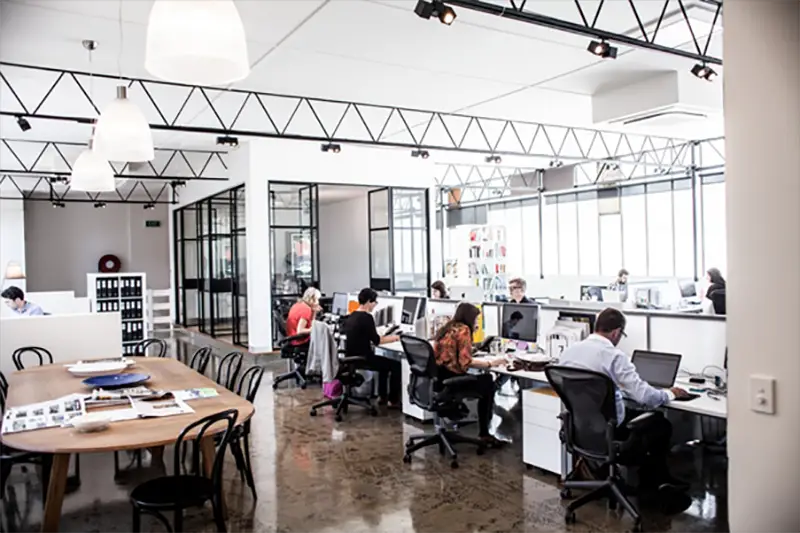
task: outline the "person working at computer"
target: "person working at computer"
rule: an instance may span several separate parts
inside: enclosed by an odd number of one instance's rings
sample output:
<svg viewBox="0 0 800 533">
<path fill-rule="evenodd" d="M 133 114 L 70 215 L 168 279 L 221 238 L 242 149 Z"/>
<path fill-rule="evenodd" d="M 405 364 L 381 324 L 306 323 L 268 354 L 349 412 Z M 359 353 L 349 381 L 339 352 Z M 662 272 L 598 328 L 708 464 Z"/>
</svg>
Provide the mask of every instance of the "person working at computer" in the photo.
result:
<svg viewBox="0 0 800 533">
<path fill-rule="evenodd" d="M 15 286 L 11 286 L 3 290 L 1 294 L 0 294 L 9 308 L 17 315 L 32 316 L 37 316 L 44 315 L 42 308 L 34 303 L 26 301 L 24 293 L 21 289 Z"/>
<path fill-rule="evenodd" d="M 439 280 L 432 283 L 431 288 L 431 297 L 434 299 L 449 299 L 449 296 L 445 283 Z"/>
<path fill-rule="evenodd" d="M 289 337 L 305 334 L 309 335 L 304 338 L 291 341 L 292 345 L 298 346 L 310 343 L 310 335 L 312 329 L 312 323 L 316 315 L 321 309 L 319 302 L 321 295 L 320 291 L 312 287 L 305 290 L 302 299 L 295 303 L 290 309 L 286 322 L 286 332 Z"/>
<path fill-rule="evenodd" d="M 709 285 L 708 286 L 705 297 L 712 302 L 715 315 L 726 315 L 726 281 L 718 268 L 712 268 L 707 269 L 706 279 Z"/>
<path fill-rule="evenodd" d="M 342 327 L 342 331 L 346 336 L 345 352 L 347 357 L 363 357 L 367 359 L 367 368 L 378 373 L 379 403 L 395 408 L 401 405 L 400 395 L 402 386 L 401 366 L 399 362 L 375 355 L 373 346 L 399 341 L 399 336 L 395 335 L 379 336 L 372 313 L 377 305 L 378 292 L 370 288 L 364 288 L 359 292 L 358 299 L 359 307 L 347 317 Z"/>
<path fill-rule="evenodd" d="M 527 284 L 525 280 L 521 278 L 514 278 L 509 283 L 510 302 L 517 303 L 535 303 L 526 296 L 526 292 Z"/>
<path fill-rule="evenodd" d="M 630 454 L 646 458 L 642 467 L 646 471 L 640 477 L 644 483 L 652 482 L 654 487 L 668 485 L 674 488 L 685 488 L 685 484 L 670 475 L 667 465 L 667 456 L 670 448 L 671 424 L 660 412 L 655 413 L 657 417 L 640 432 L 630 433 L 625 424 L 642 413 L 634 409 L 626 410 L 623 395 L 650 409 L 661 406 L 677 398 L 690 396 L 686 390 L 676 387 L 666 390 L 654 388 L 641 378 L 628 356 L 616 346 L 625 335 L 626 318 L 623 313 L 613 308 L 608 308 L 598 313 L 595 324 L 595 332 L 584 340 L 566 349 L 559 358 L 560 365 L 582 368 L 607 375 L 616 384 L 617 438 L 630 443 Z"/>
<path fill-rule="evenodd" d="M 500 357 L 473 358 L 473 344 L 472 337 L 481 313 L 477 307 L 468 303 L 461 303 L 457 307 L 452 319 L 439 329 L 434 338 L 435 342 L 434 350 L 436 362 L 439 368 L 439 377 L 443 380 L 452 377 L 466 374 L 469 368 L 487 369 L 507 364 L 506 358 Z M 474 391 L 478 399 L 479 437 L 491 447 L 502 443 L 490 434 L 489 427 L 493 412 L 495 385 L 491 374 L 481 374 L 476 376 L 477 380 L 466 385 L 468 391 Z"/>
<path fill-rule="evenodd" d="M 608 289 L 616 291 L 620 293 L 620 302 L 626 302 L 628 295 L 628 280 L 629 272 L 624 268 L 619 270 L 616 280 L 608 286 Z"/>
</svg>

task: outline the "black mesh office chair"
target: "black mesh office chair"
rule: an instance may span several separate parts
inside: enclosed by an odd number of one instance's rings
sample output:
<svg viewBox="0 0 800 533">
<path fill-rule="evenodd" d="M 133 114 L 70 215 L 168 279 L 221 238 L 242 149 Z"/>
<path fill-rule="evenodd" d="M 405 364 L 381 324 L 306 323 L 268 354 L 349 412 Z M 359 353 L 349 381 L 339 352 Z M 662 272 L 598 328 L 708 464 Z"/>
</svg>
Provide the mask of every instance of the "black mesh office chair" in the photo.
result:
<svg viewBox="0 0 800 533">
<path fill-rule="evenodd" d="M 339 359 L 339 366 L 336 377 L 342 384 L 343 390 L 342 394 L 336 398 L 330 398 L 313 405 L 310 411 L 310 416 L 317 416 L 317 410 L 327 406 L 335 407 L 335 420 L 340 423 L 343 418 L 343 414 L 347 414 L 349 406 L 353 405 L 367 409 L 371 416 L 377 416 L 378 412 L 369 398 L 364 398 L 356 396 L 353 392 L 354 389 L 360 386 L 364 383 L 364 377 L 357 371 L 368 368 L 368 360 L 364 357 L 345 357 Z"/>
<path fill-rule="evenodd" d="M 713 306 L 714 314 L 719 315 L 726 315 L 726 289 L 718 289 L 711 292 L 709 298 L 712 302 Z"/>
<path fill-rule="evenodd" d="M 458 468 L 458 456 L 452 444 L 463 443 L 477 445 L 478 454 L 482 454 L 486 448 L 486 444 L 478 438 L 467 437 L 452 429 L 449 429 L 442 419 L 446 419 L 454 423 L 466 417 L 470 412 L 462 400 L 476 396 L 474 391 L 459 391 L 460 387 L 476 380 L 476 376 L 466 375 L 440 380 L 432 346 L 428 341 L 416 337 L 403 335 L 401 341 L 405 354 L 410 366 L 410 380 L 408 391 L 411 402 L 421 408 L 433 413 L 436 432 L 411 436 L 405 445 L 405 452 L 403 460 L 406 464 L 411 462 L 411 454 L 424 447 L 437 445 L 441 454 L 449 453 L 452 468 Z"/>
<path fill-rule="evenodd" d="M 295 382 L 301 389 L 307 388 L 307 380 L 305 374 L 305 370 L 307 362 L 310 341 L 299 344 L 293 344 L 293 341 L 305 340 L 309 339 L 310 334 L 306 333 L 283 338 L 279 341 L 280 353 L 281 359 L 292 359 L 292 370 L 288 372 L 275 377 L 273 383 L 273 389 L 277 389 L 280 383 L 293 378 Z"/>
<path fill-rule="evenodd" d="M 165 341 L 161 339 L 150 338 L 141 341 L 134 345 L 132 355 L 135 356 L 146 356 L 164 358 L 167 354 L 167 345 Z"/>
<path fill-rule="evenodd" d="M 592 490 L 569 503 L 566 510 L 565 521 L 572 524 L 576 521 L 575 510 L 591 502 L 603 498 L 609 498 L 609 508 L 615 508 L 618 502 L 634 519 L 634 531 L 642 531 L 641 517 L 637 509 L 623 493 L 624 484 L 618 466 L 631 463 L 626 456 L 626 441 L 616 440 L 617 423 L 614 385 L 610 378 L 603 374 L 587 370 L 561 366 L 547 366 L 545 370 L 546 377 L 566 408 L 560 415 L 562 421 L 561 438 L 569 452 L 598 467 L 596 471 L 608 471 L 605 479 L 586 481 L 574 480 L 575 468 L 566 479 L 561 494 L 563 498 L 571 498 L 571 489 L 587 489 Z M 637 431 L 646 426 L 655 413 L 644 413 L 625 425 L 630 432 Z"/>
</svg>

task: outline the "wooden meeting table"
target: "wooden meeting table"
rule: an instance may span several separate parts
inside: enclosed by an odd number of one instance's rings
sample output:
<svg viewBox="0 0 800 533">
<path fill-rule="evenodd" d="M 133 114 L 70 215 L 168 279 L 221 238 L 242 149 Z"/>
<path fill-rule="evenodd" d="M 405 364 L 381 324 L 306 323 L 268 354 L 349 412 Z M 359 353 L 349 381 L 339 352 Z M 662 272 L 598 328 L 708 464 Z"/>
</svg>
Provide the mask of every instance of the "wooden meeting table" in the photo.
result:
<svg viewBox="0 0 800 533">
<path fill-rule="evenodd" d="M 107 452 L 135 449 L 150 448 L 155 458 L 163 457 L 163 447 L 174 443 L 182 430 L 189 424 L 206 416 L 228 409 L 238 409 L 237 425 L 253 416 L 254 408 L 251 403 L 174 359 L 162 358 L 135 357 L 136 364 L 131 371 L 151 375 L 147 385 L 154 390 L 178 390 L 198 388 L 213 388 L 219 392 L 219 396 L 189 401 L 194 413 L 174 416 L 113 422 L 108 429 L 95 433 L 79 433 L 73 428 L 52 428 L 2 435 L 2 443 L 15 449 L 53 455 L 41 530 L 47 532 L 58 531 L 71 454 Z M 7 407 L 13 407 L 52 400 L 77 392 L 90 392 L 80 378 L 72 376 L 61 363 L 22 370 L 11 375 Z M 215 450 L 214 434 L 223 431 L 223 426 L 210 427 L 200 444 L 205 474 L 210 477 Z"/>
</svg>

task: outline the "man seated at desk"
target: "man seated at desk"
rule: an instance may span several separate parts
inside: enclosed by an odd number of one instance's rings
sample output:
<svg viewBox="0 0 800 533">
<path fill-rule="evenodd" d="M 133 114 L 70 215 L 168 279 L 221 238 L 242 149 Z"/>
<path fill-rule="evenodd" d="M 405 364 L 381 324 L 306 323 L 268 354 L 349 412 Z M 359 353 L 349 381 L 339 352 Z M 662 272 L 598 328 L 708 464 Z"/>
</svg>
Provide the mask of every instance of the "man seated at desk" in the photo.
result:
<svg viewBox="0 0 800 533">
<path fill-rule="evenodd" d="M 378 292 L 370 288 L 364 288 L 359 292 L 358 299 L 359 307 L 347 316 L 342 327 L 342 331 L 346 336 L 346 343 L 345 352 L 347 357 L 365 357 L 368 362 L 368 368 L 378 372 L 379 403 L 383 405 L 388 404 L 392 407 L 400 406 L 400 394 L 402 386 L 401 366 L 399 362 L 375 355 L 373 346 L 399 341 L 400 337 L 396 335 L 382 336 L 378 334 L 372 313 L 377 305 Z"/>
<path fill-rule="evenodd" d="M 642 465 L 643 474 L 640 478 L 654 487 L 686 488 L 686 484 L 672 477 L 667 466 L 667 456 L 669 452 L 672 425 L 661 413 L 657 413 L 657 418 L 640 432 L 630 433 L 625 424 L 642 413 L 632 409 L 626 410 L 623 395 L 648 408 L 655 408 L 666 404 L 677 397 L 687 396 L 688 392 L 676 386 L 667 391 L 654 388 L 641 378 L 630 359 L 617 345 L 625 334 L 626 319 L 622 312 L 613 308 L 608 308 L 598 313 L 595 324 L 595 333 L 564 351 L 559 359 L 559 364 L 590 370 L 607 375 L 616 385 L 617 438 L 631 442 L 631 454 L 647 457 Z"/>
<path fill-rule="evenodd" d="M 15 286 L 10 286 L 0 294 L 6 304 L 15 314 L 25 316 L 39 316 L 44 315 L 42 308 L 34 303 L 25 301 L 24 292 L 19 288 Z"/>
<path fill-rule="evenodd" d="M 528 304 L 534 303 L 535 302 L 526 296 L 527 282 L 521 278 L 515 278 L 510 280 L 508 285 L 510 296 L 509 303 Z"/>
</svg>

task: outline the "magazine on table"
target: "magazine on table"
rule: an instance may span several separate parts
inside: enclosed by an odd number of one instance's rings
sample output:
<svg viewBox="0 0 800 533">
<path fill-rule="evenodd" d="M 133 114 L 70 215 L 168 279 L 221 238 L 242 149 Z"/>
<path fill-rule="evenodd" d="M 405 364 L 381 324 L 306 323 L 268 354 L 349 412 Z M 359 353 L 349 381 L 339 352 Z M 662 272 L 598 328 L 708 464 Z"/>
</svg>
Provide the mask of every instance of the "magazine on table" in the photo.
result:
<svg viewBox="0 0 800 533">
<path fill-rule="evenodd" d="M 218 391 L 213 388 L 196 388 L 194 389 L 190 389 L 171 391 L 175 398 L 186 401 L 216 397 L 219 395 Z"/>
<path fill-rule="evenodd" d="M 7 434 L 40 429 L 59 427 L 69 424 L 72 419 L 87 413 L 83 394 L 73 394 L 56 399 L 44 402 L 8 408 L 3 416 L 2 433 Z"/>
<path fill-rule="evenodd" d="M 143 418 L 152 417 L 162 417 L 193 413 L 194 411 L 191 407 L 182 400 L 177 398 L 169 392 L 167 395 L 154 399 L 137 399 L 131 398 L 132 408 L 137 412 L 138 416 Z"/>
</svg>

